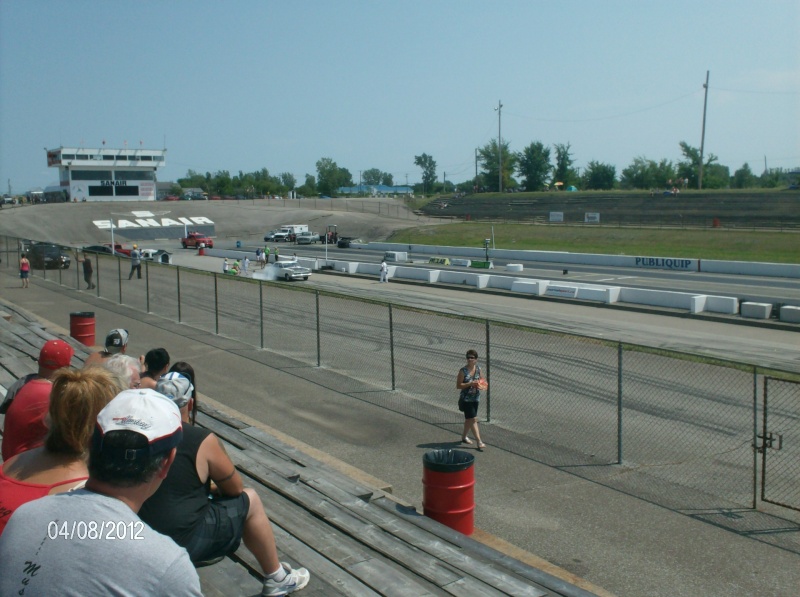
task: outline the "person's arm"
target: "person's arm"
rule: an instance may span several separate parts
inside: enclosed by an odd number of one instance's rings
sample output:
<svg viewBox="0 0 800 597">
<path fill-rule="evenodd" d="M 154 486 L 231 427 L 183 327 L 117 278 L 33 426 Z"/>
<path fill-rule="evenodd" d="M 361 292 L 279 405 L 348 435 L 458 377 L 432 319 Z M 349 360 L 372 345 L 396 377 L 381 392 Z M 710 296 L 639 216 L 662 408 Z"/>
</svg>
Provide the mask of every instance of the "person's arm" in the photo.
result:
<svg viewBox="0 0 800 597">
<path fill-rule="evenodd" d="M 462 367 L 459 371 L 457 379 L 457 389 L 461 390 L 470 388 L 477 385 L 477 379 L 469 382 L 464 382 L 464 370 Z"/>
<path fill-rule="evenodd" d="M 199 455 L 203 457 L 208 467 L 208 476 L 218 489 L 223 496 L 239 496 L 244 489 L 242 479 L 218 438 L 211 433 L 201 444 Z"/>
</svg>

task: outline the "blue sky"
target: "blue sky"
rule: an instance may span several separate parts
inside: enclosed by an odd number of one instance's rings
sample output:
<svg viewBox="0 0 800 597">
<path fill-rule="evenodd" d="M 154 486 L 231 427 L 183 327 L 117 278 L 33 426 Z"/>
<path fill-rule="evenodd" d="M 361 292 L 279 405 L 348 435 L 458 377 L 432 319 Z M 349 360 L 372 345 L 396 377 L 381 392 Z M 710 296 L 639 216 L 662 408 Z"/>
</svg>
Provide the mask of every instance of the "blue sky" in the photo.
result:
<svg viewBox="0 0 800 597">
<path fill-rule="evenodd" d="M 62 146 L 109 147 L 168 147 L 167 165 L 159 174 L 160 180 L 176 180 L 189 170 L 247 172 L 266 167 L 273 174 L 290 171 L 301 182 L 321 157 L 329 157 L 354 174 L 373 167 L 393 174 L 397 184 L 419 182 L 421 175 L 413 157 L 424 152 L 436 159 L 438 176 L 459 183 L 474 175 L 474 151 L 498 136 L 497 103 L 502 99 L 502 137 L 517 152 L 533 141 L 570 144 L 577 167 L 594 160 L 614 164 L 618 173 L 636 157 L 680 161 L 679 141 L 700 147 L 705 71 L 711 71 L 705 148 L 733 171 L 747 161 L 757 174 L 765 167 L 800 167 L 800 3 L 795 0 L 659 1 L 420 0 L 142 1 L 133 2 L 4 0 L 0 4 L 0 190 L 19 192 L 56 181 L 57 171 L 47 168 L 44 149 Z"/>
</svg>

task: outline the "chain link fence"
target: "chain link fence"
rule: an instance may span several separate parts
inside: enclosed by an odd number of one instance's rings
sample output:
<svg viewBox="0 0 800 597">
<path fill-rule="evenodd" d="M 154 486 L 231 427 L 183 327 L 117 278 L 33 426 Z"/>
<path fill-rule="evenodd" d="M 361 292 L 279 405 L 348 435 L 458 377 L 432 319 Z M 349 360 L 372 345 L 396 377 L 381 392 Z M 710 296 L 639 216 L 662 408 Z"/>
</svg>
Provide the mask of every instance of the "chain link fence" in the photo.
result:
<svg viewBox="0 0 800 597">
<path fill-rule="evenodd" d="M 467 349 L 476 349 L 489 384 L 480 412 L 484 439 L 496 446 L 673 509 L 689 513 L 757 507 L 759 476 L 763 499 L 796 508 L 800 505 L 800 393 L 797 374 L 770 371 L 769 386 L 758 367 L 494 321 L 451 315 L 318 291 L 299 284 L 257 281 L 144 261 L 141 279 L 128 280 L 129 260 L 118 256 L 92 255 L 97 289 L 85 290 L 85 282 L 70 270 L 35 270 L 36 277 L 267 351 L 266 363 L 323 386 L 460 434 L 464 417 L 457 411 L 455 379 Z M 1 238 L 5 267 L 15 267 L 20 253 L 18 239 Z M 782 449 L 759 447 L 774 425 L 782 435 Z M 755 456 L 758 449 L 767 450 L 763 463 Z"/>
</svg>

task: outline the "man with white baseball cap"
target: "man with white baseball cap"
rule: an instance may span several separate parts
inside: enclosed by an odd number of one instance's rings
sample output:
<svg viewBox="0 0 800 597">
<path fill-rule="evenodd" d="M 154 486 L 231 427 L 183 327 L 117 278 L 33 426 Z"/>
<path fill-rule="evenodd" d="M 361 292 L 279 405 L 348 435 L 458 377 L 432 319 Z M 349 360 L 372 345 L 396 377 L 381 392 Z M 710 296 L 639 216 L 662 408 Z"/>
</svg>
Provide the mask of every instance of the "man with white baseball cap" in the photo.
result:
<svg viewBox="0 0 800 597">
<path fill-rule="evenodd" d="M 253 489 L 244 487 L 241 477 L 214 433 L 189 424 L 189 417 L 193 404 L 193 385 L 187 377 L 178 372 L 168 372 L 157 381 L 156 390 L 171 400 L 180 409 L 184 438 L 177 451 L 176 459 L 167 477 L 156 493 L 141 507 L 140 516 L 156 530 L 170 536 L 180 545 L 186 548 L 193 562 L 203 562 L 225 556 L 235 551 L 242 540 L 260 564 L 264 576 L 262 595 L 271 596 L 287 595 L 306 586 L 311 576 L 305 568 L 294 569 L 288 564 L 280 562 L 271 525 L 259 496 Z M 209 499 L 212 480 L 219 494 Z"/>
<path fill-rule="evenodd" d="M 14 513 L 0 538 L 0 561 L 4 570 L 0 577 L 0 594 L 46 594 L 55 592 L 86 595 L 117 594 L 201 596 L 199 579 L 186 551 L 169 538 L 156 532 L 136 515 L 142 503 L 154 493 L 167 475 L 183 435 L 179 408 L 153 390 L 125 390 L 119 394 L 99 413 L 89 455 L 89 477 L 85 489 L 45 497 L 25 504 Z"/>
</svg>

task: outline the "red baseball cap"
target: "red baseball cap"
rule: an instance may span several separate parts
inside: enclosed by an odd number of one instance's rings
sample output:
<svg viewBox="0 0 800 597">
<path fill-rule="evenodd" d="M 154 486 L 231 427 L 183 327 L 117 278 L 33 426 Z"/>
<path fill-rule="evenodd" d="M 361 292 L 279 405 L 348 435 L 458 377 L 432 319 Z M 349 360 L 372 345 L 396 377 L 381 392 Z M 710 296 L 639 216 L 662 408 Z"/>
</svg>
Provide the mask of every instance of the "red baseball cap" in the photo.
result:
<svg viewBox="0 0 800 597">
<path fill-rule="evenodd" d="M 74 350 L 69 344 L 62 340 L 49 340 L 45 343 L 40 352 L 39 359 L 39 365 L 44 368 L 54 370 L 70 365 Z"/>
</svg>

